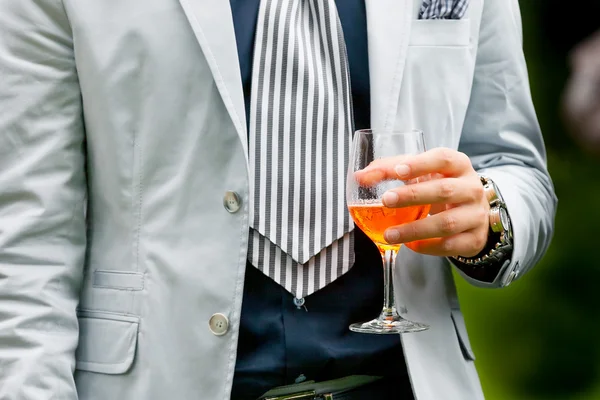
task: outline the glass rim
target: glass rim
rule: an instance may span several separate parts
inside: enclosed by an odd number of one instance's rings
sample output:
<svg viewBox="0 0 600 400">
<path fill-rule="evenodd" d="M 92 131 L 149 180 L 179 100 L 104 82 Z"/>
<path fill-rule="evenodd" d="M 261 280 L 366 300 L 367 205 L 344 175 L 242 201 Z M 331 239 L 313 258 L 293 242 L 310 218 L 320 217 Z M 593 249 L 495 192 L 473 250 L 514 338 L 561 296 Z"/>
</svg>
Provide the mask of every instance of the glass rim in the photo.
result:
<svg viewBox="0 0 600 400">
<path fill-rule="evenodd" d="M 419 129 L 396 130 L 392 130 L 376 129 L 366 128 L 368 129 L 360 129 L 355 131 L 355 134 L 374 135 L 388 136 L 399 135 L 422 135 L 424 134 L 423 130 Z"/>
</svg>

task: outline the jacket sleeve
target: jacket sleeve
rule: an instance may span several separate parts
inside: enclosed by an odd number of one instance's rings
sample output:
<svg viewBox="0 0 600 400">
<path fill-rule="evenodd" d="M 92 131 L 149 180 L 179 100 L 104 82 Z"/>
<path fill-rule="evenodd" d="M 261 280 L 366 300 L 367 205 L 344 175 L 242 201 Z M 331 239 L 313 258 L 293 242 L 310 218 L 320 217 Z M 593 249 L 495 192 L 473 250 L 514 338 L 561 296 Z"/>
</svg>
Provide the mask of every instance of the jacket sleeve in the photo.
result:
<svg viewBox="0 0 600 400">
<path fill-rule="evenodd" d="M 506 203 L 513 228 L 514 244 L 512 259 L 485 281 L 478 279 L 459 269 L 462 275 L 474 285 L 485 287 L 504 287 L 515 278 L 522 276 L 540 260 L 550 243 L 554 224 L 554 217 L 557 203 L 552 182 L 547 172 L 545 147 L 530 94 L 527 68 L 522 48 L 522 28 L 518 0 L 485 0 L 482 17 L 472 92 L 460 143 L 458 148 L 469 156 L 475 169 L 491 178 L 497 185 Z"/>
<path fill-rule="evenodd" d="M 76 309 L 82 276 L 85 247 L 85 200 L 84 139 L 80 93 L 74 61 L 71 29 L 60 0 L 0 0 L 0 399 L 77 399 L 73 375 L 75 365 L 74 356 L 78 340 Z"/>
</svg>

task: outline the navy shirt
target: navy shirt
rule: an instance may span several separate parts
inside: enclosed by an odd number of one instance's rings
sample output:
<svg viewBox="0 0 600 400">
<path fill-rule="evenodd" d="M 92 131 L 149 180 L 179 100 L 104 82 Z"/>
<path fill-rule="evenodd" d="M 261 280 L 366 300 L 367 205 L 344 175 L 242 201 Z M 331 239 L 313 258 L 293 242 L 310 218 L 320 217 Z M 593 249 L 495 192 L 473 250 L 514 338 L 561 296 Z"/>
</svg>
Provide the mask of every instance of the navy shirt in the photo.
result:
<svg viewBox="0 0 600 400">
<path fill-rule="evenodd" d="M 370 335 L 351 332 L 348 328 L 350 323 L 370 320 L 378 315 L 381 310 L 383 297 L 383 282 L 381 258 L 375 246 L 363 233 L 356 229 L 355 242 L 356 261 L 350 271 L 324 288 L 305 298 L 304 306 L 298 308 L 291 294 L 249 264 L 246 272 L 237 359 L 232 394 L 232 399 L 255 399 L 273 387 L 289 384 L 305 379 L 320 381 L 358 374 L 396 377 L 395 387 L 405 395 L 400 399 L 412 399 L 400 341 L 398 335 Z M 365 0 L 338 0 L 337 6 L 347 46 L 351 79 L 355 124 L 356 129 L 368 128 L 370 124 L 370 99 Z M 232 10 L 245 98 L 247 116 L 250 104 L 252 61 L 256 23 L 260 0 L 230 0 Z"/>
</svg>

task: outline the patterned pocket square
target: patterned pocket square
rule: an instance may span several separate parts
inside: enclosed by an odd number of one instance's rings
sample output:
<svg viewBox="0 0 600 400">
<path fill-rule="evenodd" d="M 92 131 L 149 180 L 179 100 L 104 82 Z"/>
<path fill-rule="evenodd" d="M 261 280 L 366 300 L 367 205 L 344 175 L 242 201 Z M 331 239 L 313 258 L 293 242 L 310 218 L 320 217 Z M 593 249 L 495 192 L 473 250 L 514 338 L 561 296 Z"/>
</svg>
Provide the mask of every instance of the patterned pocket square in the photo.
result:
<svg viewBox="0 0 600 400">
<path fill-rule="evenodd" d="M 462 19 L 468 9 L 469 0 L 423 0 L 423 2 L 419 14 L 419 19 Z"/>
</svg>

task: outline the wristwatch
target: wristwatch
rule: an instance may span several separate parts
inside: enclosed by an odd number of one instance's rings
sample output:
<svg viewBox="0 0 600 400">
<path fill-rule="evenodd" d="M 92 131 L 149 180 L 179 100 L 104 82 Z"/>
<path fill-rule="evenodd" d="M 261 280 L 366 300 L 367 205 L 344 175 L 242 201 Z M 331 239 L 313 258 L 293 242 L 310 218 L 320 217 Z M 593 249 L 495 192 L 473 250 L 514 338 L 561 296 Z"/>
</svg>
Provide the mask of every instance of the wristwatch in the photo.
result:
<svg viewBox="0 0 600 400">
<path fill-rule="evenodd" d="M 482 252 L 475 256 L 470 258 L 459 256 L 452 258 L 462 264 L 475 267 L 496 266 L 502 266 L 505 262 L 511 258 L 513 247 L 513 235 L 511 223 L 503 197 L 495 184 L 489 177 L 480 174 L 479 177 L 484 188 L 484 192 L 490 206 L 489 217 L 489 222 L 490 228 L 487 245 Z"/>
</svg>

